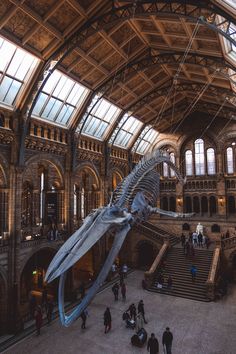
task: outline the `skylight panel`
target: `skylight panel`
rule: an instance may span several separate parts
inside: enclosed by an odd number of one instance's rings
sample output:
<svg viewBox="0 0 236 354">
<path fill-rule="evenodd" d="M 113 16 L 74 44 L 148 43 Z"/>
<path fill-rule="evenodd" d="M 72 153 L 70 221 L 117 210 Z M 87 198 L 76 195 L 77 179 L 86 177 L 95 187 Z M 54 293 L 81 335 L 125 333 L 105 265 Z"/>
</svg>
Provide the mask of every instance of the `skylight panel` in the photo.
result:
<svg viewBox="0 0 236 354">
<path fill-rule="evenodd" d="M 121 111 L 119 108 L 108 101 L 102 98 L 98 101 L 98 96 L 96 96 L 95 99 L 98 102 L 93 108 L 86 119 L 82 132 L 82 134 L 90 135 L 91 136 L 100 139 L 104 139 L 107 133 L 109 128 L 111 125 L 115 120 L 120 113 Z"/>
<path fill-rule="evenodd" d="M 154 129 L 150 127 L 140 141 L 136 149 L 136 153 L 137 152 L 141 154 L 143 154 L 145 153 L 155 144 L 156 140 L 157 137 L 159 133 Z"/>
<path fill-rule="evenodd" d="M 89 92 L 89 90 L 62 73 L 57 70 L 55 70 L 50 77 L 43 88 L 40 94 L 36 103 L 33 111 L 33 115 L 64 125 L 67 125 L 77 109 L 81 107 L 83 103 Z"/>
<path fill-rule="evenodd" d="M 114 145 L 128 148 L 133 139 L 134 135 L 140 130 L 143 124 L 143 123 L 134 117 L 132 116 L 127 116 L 127 120 L 125 122 L 121 123 L 119 128 L 118 133 L 114 141 Z"/>
<path fill-rule="evenodd" d="M 0 101 L 11 106 L 13 106 L 17 97 L 25 83 L 36 66 L 39 61 L 34 56 L 25 51 L 1 37 L 0 38 Z"/>
<path fill-rule="evenodd" d="M 236 9 L 236 1 L 234 0 L 223 0 L 223 2 L 227 4 L 228 5 L 229 5 L 235 9 Z"/>
</svg>

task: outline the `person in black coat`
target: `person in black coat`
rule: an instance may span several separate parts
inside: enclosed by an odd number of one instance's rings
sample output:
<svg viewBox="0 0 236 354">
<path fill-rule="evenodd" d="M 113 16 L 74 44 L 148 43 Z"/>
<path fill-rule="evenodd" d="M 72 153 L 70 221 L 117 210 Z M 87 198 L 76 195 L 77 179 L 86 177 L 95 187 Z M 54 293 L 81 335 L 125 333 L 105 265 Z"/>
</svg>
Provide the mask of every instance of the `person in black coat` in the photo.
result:
<svg viewBox="0 0 236 354">
<path fill-rule="evenodd" d="M 111 324 L 112 320 L 110 311 L 109 307 L 107 307 L 105 312 L 104 313 L 104 323 L 105 329 L 104 333 L 108 333 L 109 332 L 111 328 Z"/>
<path fill-rule="evenodd" d="M 147 325 L 147 322 L 145 318 L 144 304 L 142 299 L 141 301 L 140 299 L 140 301 L 138 305 L 138 313 L 141 313 L 143 317 L 145 325 L 146 323 Z"/>
<path fill-rule="evenodd" d="M 166 354 L 171 354 L 172 343 L 173 339 L 173 335 L 170 331 L 170 329 L 171 328 L 167 327 L 163 334 L 162 339 L 162 343 L 164 347 L 165 345 L 166 349 Z"/>
<path fill-rule="evenodd" d="M 148 341 L 147 348 L 147 349 L 150 353 L 151 354 L 158 354 L 159 352 L 159 344 L 157 338 L 156 339 L 154 333 L 152 333 L 151 336 Z"/>
</svg>

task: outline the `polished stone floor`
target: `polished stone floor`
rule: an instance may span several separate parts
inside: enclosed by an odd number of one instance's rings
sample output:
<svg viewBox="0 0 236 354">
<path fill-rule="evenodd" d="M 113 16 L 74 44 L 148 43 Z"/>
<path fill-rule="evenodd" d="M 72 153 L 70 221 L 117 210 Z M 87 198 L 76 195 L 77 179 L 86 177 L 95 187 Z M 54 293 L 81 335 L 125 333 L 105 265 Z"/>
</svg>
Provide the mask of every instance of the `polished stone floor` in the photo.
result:
<svg viewBox="0 0 236 354">
<path fill-rule="evenodd" d="M 71 327 L 65 328 L 60 325 L 59 320 L 54 321 L 49 327 L 43 327 L 41 336 L 32 335 L 4 352 L 11 354 L 111 354 L 147 353 L 146 346 L 142 348 L 133 347 L 129 341 L 134 331 L 126 328 L 122 320 L 122 314 L 131 302 L 139 303 L 140 298 L 144 300 L 146 315 L 148 323 L 145 327 L 149 335 L 153 331 L 160 342 L 163 331 L 166 326 L 170 327 L 174 337 L 172 354 L 236 354 L 236 289 L 231 289 L 227 298 L 219 302 L 205 303 L 158 294 L 148 292 L 141 289 L 142 272 L 136 271 L 129 275 L 127 282 L 127 300 L 125 304 L 121 300 L 114 302 L 111 287 L 98 294 L 89 308 L 89 316 L 86 330 L 81 330 L 81 319 L 77 320 Z M 106 306 L 110 306 L 113 321 L 111 333 L 104 334 L 103 315 Z M 160 354 L 164 353 L 161 345 Z"/>
</svg>

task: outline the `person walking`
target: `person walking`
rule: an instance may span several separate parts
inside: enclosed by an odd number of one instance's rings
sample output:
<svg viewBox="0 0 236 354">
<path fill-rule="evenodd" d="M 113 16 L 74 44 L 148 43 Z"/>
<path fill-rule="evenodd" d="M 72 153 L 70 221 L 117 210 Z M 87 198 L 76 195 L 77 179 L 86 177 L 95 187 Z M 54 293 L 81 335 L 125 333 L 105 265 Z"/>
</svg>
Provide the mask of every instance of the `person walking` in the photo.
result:
<svg viewBox="0 0 236 354">
<path fill-rule="evenodd" d="M 113 291 L 115 301 L 118 301 L 119 290 L 119 286 L 118 283 L 115 283 L 112 288 L 112 293 Z"/>
<path fill-rule="evenodd" d="M 129 308 L 130 316 L 130 318 L 134 320 L 135 322 L 136 318 L 136 309 L 135 304 L 131 304 Z"/>
<path fill-rule="evenodd" d="M 52 315 L 54 307 L 53 300 L 54 299 L 50 299 L 47 305 L 47 318 L 48 324 L 50 324 L 52 320 Z"/>
<path fill-rule="evenodd" d="M 126 264 L 123 264 L 122 271 L 125 279 L 126 277 L 127 279 L 127 276 L 128 268 Z"/>
<path fill-rule="evenodd" d="M 31 294 L 29 306 L 30 312 L 31 317 L 34 318 L 35 310 L 37 305 L 37 301 L 35 296 Z"/>
<path fill-rule="evenodd" d="M 107 333 L 111 330 L 111 326 L 112 320 L 110 311 L 109 307 L 107 307 L 104 313 L 104 323 L 105 329 L 104 333 L 106 334 Z"/>
<path fill-rule="evenodd" d="M 136 317 L 135 326 L 137 334 L 138 333 L 140 329 L 144 327 L 144 322 L 143 315 L 139 312 Z"/>
<path fill-rule="evenodd" d="M 138 313 L 141 313 L 143 317 L 145 325 L 146 323 L 147 325 L 147 322 L 145 318 L 144 304 L 142 299 L 141 301 L 140 299 L 138 306 Z"/>
<path fill-rule="evenodd" d="M 185 244 L 185 236 L 182 232 L 181 238 L 181 242 L 182 248 Z"/>
<path fill-rule="evenodd" d="M 164 348 L 166 348 L 166 354 L 171 354 L 171 351 L 173 339 L 173 335 L 170 331 L 170 328 L 168 327 L 166 327 L 166 329 L 163 334 L 162 339 L 162 343 Z"/>
<path fill-rule="evenodd" d="M 121 288 L 122 300 L 125 301 L 126 299 L 126 286 L 124 282 L 123 282 L 121 286 Z"/>
<path fill-rule="evenodd" d="M 88 314 L 88 312 L 86 308 L 85 310 L 83 310 L 80 316 L 82 320 L 81 329 L 86 329 L 86 322 Z"/>
<path fill-rule="evenodd" d="M 148 341 L 147 347 L 147 351 L 151 353 L 149 354 L 158 354 L 159 352 L 159 344 L 157 339 L 154 334 L 153 332 L 151 335 L 151 336 Z"/>
<path fill-rule="evenodd" d="M 197 269 L 195 265 L 192 265 L 191 268 L 190 273 L 191 271 L 192 281 L 193 282 L 195 282 L 196 279 Z"/>
<path fill-rule="evenodd" d="M 40 331 L 42 326 L 42 310 L 40 306 L 38 305 L 36 308 L 34 316 L 35 318 L 35 322 L 37 331 L 37 335 L 40 335 Z"/>
</svg>

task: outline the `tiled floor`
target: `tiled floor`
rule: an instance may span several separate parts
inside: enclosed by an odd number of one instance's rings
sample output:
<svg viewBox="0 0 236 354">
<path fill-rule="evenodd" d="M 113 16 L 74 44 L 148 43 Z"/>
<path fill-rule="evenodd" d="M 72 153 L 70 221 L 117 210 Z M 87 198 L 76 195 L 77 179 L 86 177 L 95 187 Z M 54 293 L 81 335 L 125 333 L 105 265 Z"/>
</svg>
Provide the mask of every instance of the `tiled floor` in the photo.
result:
<svg viewBox="0 0 236 354">
<path fill-rule="evenodd" d="M 121 300 L 114 302 L 111 287 L 105 290 L 97 296 L 89 307 L 89 316 L 86 330 L 80 330 L 81 320 L 80 318 L 69 328 L 62 327 L 58 320 L 48 327 L 44 327 L 40 336 L 32 335 L 4 353 L 15 354 L 72 354 L 112 354 L 147 353 L 146 346 L 140 348 L 132 347 L 130 339 L 134 332 L 130 329 L 126 329 L 122 319 L 122 314 L 132 301 L 137 304 L 140 299 L 144 301 L 148 323 L 145 327 L 149 335 L 153 330 L 160 343 L 162 333 L 166 326 L 170 327 L 174 337 L 172 354 L 236 354 L 236 288 L 232 288 L 226 300 L 209 303 L 199 302 L 143 291 L 140 286 L 143 273 L 138 271 L 130 274 L 127 281 L 127 300 L 125 304 Z M 113 321 L 111 333 L 104 334 L 103 315 L 106 306 L 110 306 Z M 162 345 L 159 353 L 163 352 Z"/>
</svg>

